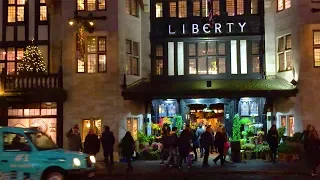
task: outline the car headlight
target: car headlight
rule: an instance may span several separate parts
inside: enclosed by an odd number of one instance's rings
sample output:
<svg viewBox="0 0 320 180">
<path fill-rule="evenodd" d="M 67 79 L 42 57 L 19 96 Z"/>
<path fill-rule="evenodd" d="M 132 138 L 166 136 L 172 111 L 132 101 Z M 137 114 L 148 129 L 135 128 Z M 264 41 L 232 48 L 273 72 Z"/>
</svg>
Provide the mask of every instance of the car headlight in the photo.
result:
<svg viewBox="0 0 320 180">
<path fill-rule="evenodd" d="M 80 160 L 78 158 L 74 158 L 73 160 L 73 164 L 76 166 L 80 166 L 81 164 Z"/>
<path fill-rule="evenodd" d="M 92 163 L 96 163 L 96 160 L 94 156 L 90 156 L 90 160 Z"/>
</svg>

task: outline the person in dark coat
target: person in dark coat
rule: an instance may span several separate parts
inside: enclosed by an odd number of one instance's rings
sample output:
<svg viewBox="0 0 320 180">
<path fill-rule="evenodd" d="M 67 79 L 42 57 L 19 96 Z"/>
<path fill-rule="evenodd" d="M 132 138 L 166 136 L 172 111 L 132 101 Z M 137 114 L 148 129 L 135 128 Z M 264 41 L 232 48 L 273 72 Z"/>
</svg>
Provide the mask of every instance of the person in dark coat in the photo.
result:
<svg viewBox="0 0 320 180">
<path fill-rule="evenodd" d="M 311 173 L 312 176 L 318 175 L 316 172 L 316 168 L 319 166 L 320 162 L 320 155 L 319 157 L 320 149 L 320 142 L 319 137 L 316 130 L 311 125 L 311 130 L 309 130 L 308 134 L 305 138 L 304 142 L 304 146 L 306 155 L 308 169 L 309 167 L 312 172 Z"/>
<path fill-rule="evenodd" d="M 172 130 L 167 137 L 167 143 L 169 152 L 169 156 L 167 160 L 167 166 L 169 166 L 173 165 L 175 168 L 177 165 L 177 158 L 178 160 L 177 153 L 177 145 L 178 137 L 176 133 L 177 129 L 177 127 L 173 127 Z"/>
<path fill-rule="evenodd" d="M 68 150 L 73 151 L 82 152 L 83 150 L 81 136 L 79 132 L 79 128 L 77 124 L 66 133 L 66 137 L 68 138 Z"/>
<path fill-rule="evenodd" d="M 180 160 L 179 164 L 179 168 L 183 167 L 182 166 L 182 162 L 187 158 L 189 154 L 192 150 L 191 144 L 192 140 L 191 138 L 192 138 L 190 131 L 188 128 L 187 128 L 182 131 L 178 140 L 178 145 Z M 188 162 L 188 166 L 190 169 L 191 165 L 190 162 Z"/>
<path fill-rule="evenodd" d="M 275 125 L 272 125 L 272 126 L 268 132 L 267 137 L 267 141 L 269 145 L 272 155 L 272 159 L 273 163 L 276 163 L 277 152 L 279 141 L 279 135 L 277 129 Z"/>
<path fill-rule="evenodd" d="M 200 144 L 199 139 L 200 141 L 199 135 L 196 130 L 193 130 L 193 140 L 192 138 L 193 147 L 192 145 L 194 155 L 195 157 L 194 156 L 194 161 L 197 161 L 198 159 L 198 155 L 197 150 L 200 146 Z"/>
<path fill-rule="evenodd" d="M 215 145 L 218 151 L 219 155 L 213 160 L 215 164 L 216 164 L 219 159 L 220 159 L 221 166 L 223 166 L 225 161 L 224 160 L 224 146 L 227 141 L 225 134 L 222 132 L 222 128 L 220 127 L 219 127 L 215 136 Z"/>
<path fill-rule="evenodd" d="M 169 153 L 169 150 L 167 138 L 168 137 L 170 132 L 170 128 L 169 126 L 165 124 L 162 129 L 161 136 L 162 134 L 161 144 L 162 142 L 162 148 L 160 154 L 161 160 L 160 165 L 166 164 L 164 162 L 166 159 Z"/>
<path fill-rule="evenodd" d="M 99 152 L 100 148 L 100 141 L 98 137 L 94 132 L 93 129 L 90 129 L 88 134 L 85 139 L 84 146 L 84 153 L 91 155 L 95 155 L 94 156 Z"/>
<path fill-rule="evenodd" d="M 201 146 L 204 150 L 204 156 L 203 163 L 203 167 L 207 167 L 209 166 L 208 161 L 209 156 L 210 152 L 209 149 L 212 145 L 213 144 L 213 140 L 211 132 L 212 131 L 211 126 L 208 126 L 206 129 L 206 130 L 201 136 L 200 142 Z"/>
<path fill-rule="evenodd" d="M 113 159 L 113 153 L 114 149 L 115 139 L 114 135 L 112 131 L 110 131 L 110 127 L 108 126 L 104 126 L 104 132 L 102 134 L 101 140 L 104 153 L 104 159 L 106 166 L 109 166 L 109 163 L 112 166 L 114 162 Z"/>
<path fill-rule="evenodd" d="M 122 156 L 124 156 L 127 162 L 127 172 L 131 171 L 132 173 L 133 169 L 131 161 L 132 157 L 134 153 L 135 147 L 134 149 L 135 144 L 134 140 L 130 132 L 126 132 L 126 133 L 122 140 L 121 141 L 121 145 L 122 151 L 121 149 Z"/>
</svg>

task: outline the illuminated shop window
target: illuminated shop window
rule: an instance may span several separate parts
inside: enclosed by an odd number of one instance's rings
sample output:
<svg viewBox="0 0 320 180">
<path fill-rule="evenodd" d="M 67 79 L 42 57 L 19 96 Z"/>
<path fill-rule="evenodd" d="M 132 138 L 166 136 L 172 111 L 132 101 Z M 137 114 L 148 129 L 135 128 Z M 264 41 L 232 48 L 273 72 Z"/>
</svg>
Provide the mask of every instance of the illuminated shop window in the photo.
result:
<svg viewBox="0 0 320 180">
<path fill-rule="evenodd" d="M 290 115 L 281 115 L 280 118 L 280 122 L 278 124 L 279 128 L 285 128 L 285 132 L 284 135 L 292 137 L 294 133 L 294 124 L 295 124 L 294 120 L 294 116 Z"/>
<path fill-rule="evenodd" d="M 134 139 L 135 140 L 137 140 L 138 128 L 138 122 L 139 118 L 135 117 L 130 117 L 128 118 L 127 119 L 127 131 L 129 131 Z"/>
<path fill-rule="evenodd" d="M 89 36 L 91 37 L 87 37 L 86 46 L 86 51 L 85 60 L 84 62 L 78 60 L 78 63 L 77 72 L 81 72 L 94 73 L 106 72 L 107 70 L 107 63 L 106 44 L 106 37 L 95 37 Z"/>
<path fill-rule="evenodd" d="M 244 0 L 237 0 L 237 15 L 243 15 L 244 13 Z"/>
<path fill-rule="evenodd" d="M 255 73 L 259 73 L 260 71 L 260 48 L 258 47 L 260 47 L 259 43 L 260 45 L 259 41 L 251 41 L 251 52 L 252 68 L 252 72 Z"/>
<path fill-rule="evenodd" d="M 139 43 L 134 41 L 128 40 L 126 40 L 126 61 L 125 66 L 126 74 L 129 75 L 134 75 L 139 76 L 140 72 L 139 74 L 140 67 L 139 69 L 140 64 L 139 51 Z"/>
<path fill-rule="evenodd" d="M 77 0 L 77 10 L 82 11 L 93 11 L 102 10 L 106 10 L 106 1 L 108 0 Z"/>
<path fill-rule="evenodd" d="M 258 0 L 251 0 L 251 14 L 258 14 L 259 13 L 258 6 Z"/>
<path fill-rule="evenodd" d="M 48 20 L 47 17 L 47 6 L 45 5 L 41 5 L 40 8 L 40 21 L 47 21 Z"/>
<path fill-rule="evenodd" d="M 155 70 L 155 74 L 158 75 L 163 75 L 163 57 L 164 59 L 163 54 L 163 45 L 161 44 L 162 45 L 157 45 L 156 48 L 156 57 Z"/>
<path fill-rule="evenodd" d="M 187 17 L 187 2 L 185 1 L 178 1 L 179 9 L 178 10 L 179 14 L 179 18 L 183 18 Z"/>
<path fill-rule="evenodd" d="M 7 22 L 10 23 L 19 22 L 23 22 L 24 20 L 24 14 L 25 4 L 25 0 L 9 0 L 8 3 L 8 18 Z"/>
<path fill-rule="evenodd" d="M 213 7 L 212 10 L 213 8 L 213 15 L 220 15 L 220 3 L 219 2 L 221 1 L 217 0 L 214 0 L 212 1 L 213 5 L 212 3 Z"/>
<path fill-rule="evenodd" d="M 240 101 L 240 115 L 243 116 L 258 116 L 259 114 L 259 106 L 258 102 L 254 101 Z"/>
<path fill-rule="evenodd" d="M 320 67 L 320 31 L 313 31 L 313 46 L 314 62 L 314 66 L 316 67 Z"/>
<path fill-rule="evenodd" d="M 164 17 L 163 16 L 163 4 L 161 3 L 156 3 L 156 18 Z"/>
<path fill-rule="evenodd" d="M 283 11 L 281 10 L 287 9 L 291 7 L 291 0 L 277 0 L 277 10 L 279 11 Z"/>
<path fill-rule="evenodd" d="M 169 17 L 177 17 L 177 2 L 170 2 L 169 5 Z"/>
<path fill-rule="evenodd" d="M 11 74 L 16 74 L 17 68 L 16 70 L 18 61 L 22 59 L 23 57 L 24 48 L 19 48 L 9 47 L 6 49 L 0 49 L 0 70 L 1 72 L 4 67 L 7 73 L 8 74 L 13 75 Z"/>
<path fill-rule="evenodd" d="M 230 16 L 235 16 L 235 1 L 233 0 L 226 0 L 226 11 L 229 17 Z"/>
<path fill-rule="evenodd" d="M 226 49 L 225 42 L 211 41 L 207 42 L 192 43 L 188 44 L 188 50 L 189 70 L 189 74 L 215 74 L 226 73 Z"/>
<path fill-rule="evenodd" d="M 292 62 L 291 39 L 291 34 L 290 34 L 283 36 L 279 38 L 278 39 L 278 50 L 277 48 L 278 54 L 277 52 L 278 58 L 279 68 L 279 72 L 292 70 L 293 67 Z"/>
<path fill-rule="evenodd" d="M 193 3 L 193 16 L 200 16 L 200 11 L 201 13 L 200 8 L 201 10 L 200 5 L 200 0 L 194 0 Z"/>
<path fill-rule="evenodd" d="M 85 141 L 85 138 L 88 134 L 90 129 L 93 129 L 95 134 L 98 135 L 99 139 L 101 137 L 102 131 L 101 123 L 101 119 L 84 119 L 86 120 L 82 120 L 82 141 Z"/>
<path fill-rule="evenodd" d="M 126 12 L 128 15 L 132 15 L 133 16 L 138 17 L 139 10 L 138 1 L 139 0 L 126 0 Z"/>
<path fill-rule="evenodd" d="M 208 17 L 209 12 L 208 5 L 208 1 L 206 0 L 202 0 L 201 10 L 201 14 L 203 14 L 200 16 L 204 17 Z"/>
</svg>

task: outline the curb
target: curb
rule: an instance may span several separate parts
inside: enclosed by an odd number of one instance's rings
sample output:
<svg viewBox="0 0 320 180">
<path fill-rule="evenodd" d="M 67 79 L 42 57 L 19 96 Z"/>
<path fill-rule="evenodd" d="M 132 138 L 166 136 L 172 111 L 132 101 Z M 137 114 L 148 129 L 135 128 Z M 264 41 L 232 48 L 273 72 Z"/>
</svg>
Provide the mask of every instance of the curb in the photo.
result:
<svg viewBox="0 0 320 180">
<path fill-rule="evenodd" d="M 297 172 L 281 171 L 272 171 L 254 170 L 250 171 L 250 170 L 237 171 L 231 170 L 233 171 L 223 170 L 214 170 L 214 171 L 207 172 L 209 171 L 202 172 L 204 171 L 186 172 L 174 172 L 166 171 L 164 175 L 163 172 L 156 172 L 136 173 L 115 173 L 111 175 L 108 172 L 96 171 L 96 176 L 100 176 L 117 177 L 121 177 L 129 175 L 134 177 L 147 176 L 159 176 L 161 173 L 161 176 L 171 176 L 175 175 L 177 176 L 181 176 L 200 175 L 198 174 L 204 175 L 208 175 L 213 173 L 224 174 L 236 174 L 253 175 L 251 174 L 258 175 L 256 174 L 263 175 L 298 175 L 302 176 L 309 175 L 308 173 Z"/>
</svg>

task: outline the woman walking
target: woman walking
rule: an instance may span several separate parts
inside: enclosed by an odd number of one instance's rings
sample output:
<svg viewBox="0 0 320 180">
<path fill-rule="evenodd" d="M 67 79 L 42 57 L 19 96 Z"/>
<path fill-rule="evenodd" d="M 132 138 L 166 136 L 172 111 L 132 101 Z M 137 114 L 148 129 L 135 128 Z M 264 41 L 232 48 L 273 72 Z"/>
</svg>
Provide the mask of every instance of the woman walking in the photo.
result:
<svg viewBox="0 0 320 180">
<path fill-rule="evenodd" d="M 319 155 L 320 151 L 319 146 L 320 148 L 320 142 L 319 137 L 316 130 L 310 125 L 308 125 L 307 130 L 308 132 L 305 137 L 306 137 L 304 141 L 304 146 L 307 159 L 307 165 L 311 170 L 312 171 L 311 174 L 312 176 L 319 175 L 316 173 L 316 169 L 320 163 L 320 157 Z"/>
<path fill-rule="evenodd" d="M 276 163 L 277 153 L 278 145 L 279 141 L 279 137 L 278 132 L 275 125 L 272 125 L 272 126 L 268 132 L 267 137 L 267 141 L 269 145 L 271 152 L 272 157 L 271 157 L 274 164 Z"/>
<path fill-rule="evenodd" d="M 95 155 L 94 156 L 99 152 L 100 148 L 100 141 L 97 135 L 95 134 L 93 129 L 90 129 L 88 134 L 85 139 L 84 146 L 84 153 L 91 155 Z"/>
<path fill-rule="evenodd" d="M 133 169 L 131 162 L 132 157 L 134 153 L 135 148 L 134 147 L 135 143 L 133 138 L 130 132 L 126 132 L 126 133 L 122 140 L 121 139 L 122 156 L 124 156 L 127 162 L 127 172 L 131 171 L 132 173 Z"/>
</svg>

